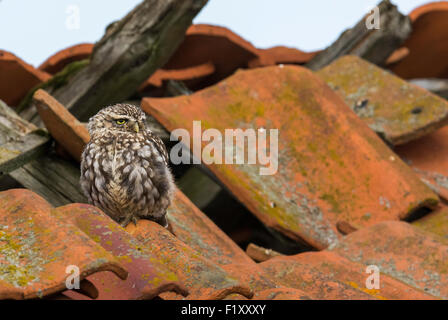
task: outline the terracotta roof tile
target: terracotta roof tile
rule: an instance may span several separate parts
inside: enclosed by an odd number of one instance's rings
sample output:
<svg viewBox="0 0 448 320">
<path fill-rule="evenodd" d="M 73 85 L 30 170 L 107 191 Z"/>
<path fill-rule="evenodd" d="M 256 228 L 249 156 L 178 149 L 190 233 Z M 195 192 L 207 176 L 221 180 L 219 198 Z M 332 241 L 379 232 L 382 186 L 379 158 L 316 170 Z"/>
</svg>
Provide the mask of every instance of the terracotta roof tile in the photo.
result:
<svg viewBox="0 0 448 320">
<path fill-rule="evenodd" d="M 308 62 L 321 51 L 309 52 L 305 52 L 298 49 L 281 46 L 271 47 L 273 48 L 263 49 L 258 49 L 259 55 L 263 57 L 249 63 L 253 67 L 265 66 L 262 62 L 267 61 L 273 64 L 304 64 Z"/>
<path fill-rule="evenodd" d="M 182 69 L 175 69 L 171 70 L 161 69 L 157 70 L 150 78 L 145 81 L 139 89 L 139 91 L 144 92 L 148 90 L 152 87 L 161 87 L 164 81 L 170 80 L 183 81 L 189 87 L 195 87 L 197 82 L 198 83 L 206 77 L 210 76 L 215 72 L 215 68 L 214 64 L 210 62 L 208 62 L 195 66 L 189 67 Z"/>
<path fill-rule="evenodd" d="M 409 50 L 409 54 L 397 63 L 390 66 L 391 70 L 401 77 L 406 79 L 417 78 L 448 78 L 448 62 L 446 58 L 448 54 L 448 4 L 445 0 L 426 4 L 413 10 L 409 15 L 412 21 L 412 32 L 410 38 L 402 45 Z"/>
<path fill-rule="evenodd" d="M 438 198 L 415 177 L 411 170 L 393 153 L 382 142 L 319 78 L 304 68 L 293 66 L 254 69 L 250 71 L 240 71 L 219 84 L 186 97 L 161 99 L 145 98 L 142 102 L 142 108 L 153 116 L 169 130 L 185 128 L 192 134 L 193 120 L 202 119 L 202 129 L 215 128 L 223 132 L 227 128 L 279 129 L 279 171 L 273 176 L 259 174 L 260 165 L 209 165 L 210 169 L 232 192 L 242 202 L 264 223 L 299 241 L 303 239 L 317 248 L 323 248 L 337 240 L 339 236 L 335 226 L 338 221 L 346 221 L 357 228 L 370 225 L 382 220 L 402 219 L 419 206 L 434 205 Z"/>
<path fill-rule="evenodd" d="M 83 44 L 74 45 L 59 51 L 50 57 L 44 62 L 39 66 L 39 70 L 41 70 L 53 75 L 63 70 L 65 66 L 66 66 L 72 62 L 87 59 L 90 55 L 94 47 L 94 44 L 88 43 L 81 43 Z"/>
<path fill-rule="evenodd" d="M 342 97 L 350 108 L 359 116 L 375 131 L 391 144 L 395 145 L 402 144 L 420 137 L 433 131 L 448 123 L 448 102 L 432 93 L 415 85 L 409 83 L 356 56 L 344 56 L 318 72 L 321 77 Z"/>
<path fill-rule="evenodd" d="M 305 292 L 313 299 L 340 299 L 344 300 L 351 299 L 435 299 L 433 297 L 406 285 L 386 275 L 382 275 L 380 281 L 380 289 L 366 289 L 366 280 L 369 275 L 366 271 L 366 266 L 362 264 L 350 261 L 332 252 L 324 251 L 322 252 L 314 252 L 304 253 L 293 256 L 276 257 L 260 264 L 267 274 L 283 285 L 299 289 Z"/>
<path fill-rule="evenodd" d="M 117 259 L 102 247 L 97 244 L 71 224 L 63 219 L 59 219 L 50 213 L 51 207 L 46 201 L 28 190 L 14 189 L 0 192 L 0 299 L 25 299 L 41 297 L 66 289 L 67 267 L 73 265 L 79 267 L 81 280 L 92 273 L 100 271 L 111 271 L 124 280 L 127 276 L 127 272 Z"/>
<path fill-rule="evenodd" d="M 379 268 L 380 272 L 403 282 L 408 285 L 440 298 L 448 299 L 448 270 L 447 266 L 448 256 L 448 246 L 443 239 L 433 234 L 424 231 L 405 222 L 388 221 L 380 223 L 368 228 L 361 229 L 345 237 L 344 241 L 339 242 L 332 251 L 353 261 L 368 265 L 375 265 Z"/>
<path fill-rule="evenodd" d="M 0 50 L 0 73 L 2 76 L 0 79 L 0 99 L 12 106 L 17 106 L 27 93 L 31 89 L 39 84 L 48 80 L 52 76 L 44 72 L 39 70 L 28 64 L 13 54 L 3 50 Z"/>
<path fill-rule="evenodd" d="M 400 157 L 411 166 L 419 177 L 444 199 L 448 202 L 448 126 L 445 126 L 437 131 L 427 135 L 415 141 L 410 142 L 404 145 L 398 146 L 395 150 Z"/>
<path fill-rule="evenodd" d="M 159 261 L 164 261 L 167 267 L 174 272 L 176 272 L 181 280 L 186 286 L 190 293 L 187 299 L 222 299 L 231 294 L 238 293 L 249 298 L 252 297 L 253 293 L 246 284 L 240 282 L 235 278 L 230 275 L 220 267 L 204 257 L 171 234 L 170 232 L 156 223 L 146 220 L 140 220 L 136 226 L 132 225 L 128 225 L 127 230 L 135 237 L 146 246 L 150 248 L 152 252 L 157 253 Z M 180 296 L 172 295 L 163 295 L 164 298 L 171 299 L 178 299 Z"/>
<path fill-rule="evenodd" d="M 70 154 L 76 160 L 80 161 L 80 156 L 85 145 L 90 139 L 88 131 L 86 127 L 74 117 L 70 113 L 67 109 L 45 91 L 39 88 L 33 96 L 33 102 L 37 109 L 46 127 L 55 140 L 61 144 Z"/>
<path fill-rule="evenodd" d="M 185 295 L 189 294 L 187 290 L 180 282 L 176 274 L 169 269 L 164 262 L 160 261 L 158 253 L 138 241 L 110 218 L 98 209 L 92 206 L 84 204 L 70 204 L 53 210 L 53 214 L 64 220 L 68 221 L 77 227 L 100 246 L 112 254 L 129 273 L 128 278 L 124 281 L 118 281 L 106 273 L 92 275 L 87 279 L 93 283 L 99 292 L 98 299 L 151 299 L 166 291 L 173 291 Z"/>
<path fill-rule="evenodd" d="M 236 278 L 242 283 L 247 284 L 255 293 L 254 299 L 260 299 L 259 295 L 261 291 L 277 289 L 281 289 L 282 286 L 271 280 L 255 262 L 223 232 L 182 193 L 178 191 L 174 201 L 168 212 L 168 217 L 174 233 L 176 237 L 191 247 L 199 252 L 205 257 L 218 264 L 227 272 Z M 286 298 L 286 292 L 282 296 Z"/>
</svg>

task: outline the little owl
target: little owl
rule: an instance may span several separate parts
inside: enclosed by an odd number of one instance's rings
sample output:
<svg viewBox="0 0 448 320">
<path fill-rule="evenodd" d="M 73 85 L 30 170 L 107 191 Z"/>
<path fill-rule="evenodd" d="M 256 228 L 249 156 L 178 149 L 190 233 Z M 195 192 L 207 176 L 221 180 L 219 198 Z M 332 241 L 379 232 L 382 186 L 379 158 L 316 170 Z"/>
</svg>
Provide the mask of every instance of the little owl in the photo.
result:
<svg viewBox="0 0 448 320">
<path fill-rule="evenodd" d="M 140 218 L 150 219 L 166 227 L 168 224 L 165 216 L 174 192 L 174 185 L 173 178 L 168 166 L 168 155 L 164 145 L 160 138 L 145 128 L 145 115 L 139 107 L 126 104 L 118 104 L 104 108 L 89 120 L 88 127 L 91 139 L 83 151 L 81 161 L 81 187 L 90 203 L 101 209 L 114 220 L 124 226 L 128 225 L 132 220 L 135 224 Z"/>
</svg>

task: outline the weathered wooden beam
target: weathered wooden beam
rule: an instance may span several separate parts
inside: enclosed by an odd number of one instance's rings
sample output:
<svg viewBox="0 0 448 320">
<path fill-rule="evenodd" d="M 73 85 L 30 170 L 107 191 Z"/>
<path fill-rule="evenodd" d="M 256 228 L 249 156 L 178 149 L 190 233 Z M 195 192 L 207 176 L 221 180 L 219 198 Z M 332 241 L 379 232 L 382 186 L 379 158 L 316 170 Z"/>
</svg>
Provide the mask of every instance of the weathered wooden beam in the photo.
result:
<svg viewBox="0 0 448 320">
<path fill-rule="evenodd" d="M 209 204 L 213 201 L 222 189 L 219 185 L 214 182 L 210 177 L 205 174 L 197 167 L 193 166 L 181 177 L 177 183 L 179 188 L 198 208 L 202 210 Z"/>
<path fill-rule="evenodd" d="M 363 17 L 354 27 L 343 32 L 337 40 L 325 50 L 318 54 L 309 62 L 305 66 L 313 70 L 318 70 L 324 67 L 343 55 L 356 55 L 375 64 L 382 66 L 390 55 L 405 41 L 410 34 L 412 30 L 411 22 L 409 18 L 398 11 L 397 7 L 388 0 L 384 0 L 378 5 L 379 13 L 379 29 L 373 28 L 368 28 L 367 26 L 373 13 L 370 13 Z"/>
<path fill-rule="evenodd" d="M 70 161 L 64 160 L 52 154 L 41 157 L 30 162 L 22 167 L 17 169 L 10 173 L 10 176 L 26 188 L 31 190 L 41 196 L 55 207 L 76 202 L 87 203 L 87 200 L 81 191 L 79 183 L 80 171 L 78 165 Z"/>
<path fill-rule="evenodd" d="M 50 140 L 46 132 L 23 120 L 11 109 L 4 102 L 0 101 L 0 176 L 18 168 L 24 164 L 41 155 L 47 151 L 50 144 Z"/>
<path fill-rule="evenodd" d="M 120 21 L 110 26 L 101 40 L 96 44 L 88 65 L 77 73 L 64 84 L 55 89 L 47 88 L 47 91 L 70 110 L 72 114 L 80 120 L 85 121 L 103 107 L 107 105 L 123 101 L 129 98 L 148 77 L 160 67 L 164 65 L 182 41 L 185 33 L 195 16 L 207 2 L 207 0 L 145 0 Z"/>
</svg>

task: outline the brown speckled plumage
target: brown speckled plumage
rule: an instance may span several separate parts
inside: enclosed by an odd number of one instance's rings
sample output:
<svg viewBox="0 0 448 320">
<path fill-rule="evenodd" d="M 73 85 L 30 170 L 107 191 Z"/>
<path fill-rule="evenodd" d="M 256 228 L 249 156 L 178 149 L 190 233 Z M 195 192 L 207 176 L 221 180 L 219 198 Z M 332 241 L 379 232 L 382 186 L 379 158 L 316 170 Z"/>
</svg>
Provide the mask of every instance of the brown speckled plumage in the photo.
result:
<svg viewBox="0 0 448 320">
<path fill-rule="evenodd" d="M 90 203 L 100 208 L 113 219 L 124 226 L 141 218 L 151 219 L 167 227 L 166 211 L 171 202 L 174 190 L 173 178 L 168 166 L 168 155 L 162 140 L 145 127 L 145 115 L 138 106 L 123 104 L 118 104 L 103 109 L 89 120 L 88 127 L 91 139 L 85 148 L 81 160 L 81 186 Z"/>
</svg>

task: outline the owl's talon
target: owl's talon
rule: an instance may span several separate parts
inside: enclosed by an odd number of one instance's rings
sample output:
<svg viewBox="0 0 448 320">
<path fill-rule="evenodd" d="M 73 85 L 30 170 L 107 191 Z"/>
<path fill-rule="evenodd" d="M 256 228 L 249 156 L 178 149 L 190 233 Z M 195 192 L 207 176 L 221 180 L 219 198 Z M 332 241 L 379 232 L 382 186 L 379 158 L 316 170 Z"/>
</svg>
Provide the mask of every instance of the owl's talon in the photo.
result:
<svg viewBox="0 0 448 320">
<path fill-rule="evenodd" d="M 120 226 L 124 228 L 126 228 L 126 226 L 130 223 L 128 221 L 124 221 L 120 223 Z"/>
</svg>

